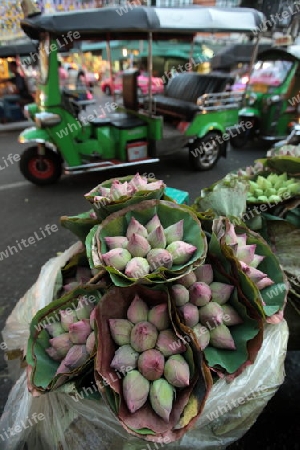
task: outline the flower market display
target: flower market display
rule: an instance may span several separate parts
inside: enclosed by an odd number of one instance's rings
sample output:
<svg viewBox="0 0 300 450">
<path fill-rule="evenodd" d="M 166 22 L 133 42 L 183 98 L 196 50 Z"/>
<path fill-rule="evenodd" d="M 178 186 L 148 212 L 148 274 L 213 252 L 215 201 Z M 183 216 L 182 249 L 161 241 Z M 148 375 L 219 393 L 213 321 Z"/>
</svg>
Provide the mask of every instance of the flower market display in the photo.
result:
<svg viewBox="0 0 300 450">
<path fill-rule="evenodd" d="M 289 204 L 297 199 L 299 183 L 296 175 L 269 173 L 264 166 L 259 174 L 254 170 L 230 174 L 225 179 L 204 191 L 192 207 L 178 203 L 166 194 L 166 186 L 162 180 L 148 179 L 138 174 L 102 183 L 85 196 L 93 209 L 75 216 L 61 218 L 61 224 L 81 240 L 62 254 L 45 264 L 37 282 L 19 302 L 9 318 L 3 333 L 12 350 L 21 349 L 26 360 L 26 366 L 10 395 L 2 421 L 4 427 L 29 411 L 42 411 L 54 432 L 50 437 L 46 424 L 39 423 L 36 427 L 16 437 L 5 448 L 21 448 L 20 443 L 32 448 L 52 449 L 75 450 L 83 447 L 128 450 L 143 450 L 148 445 L 168 445 L 170 449 L 196 450 L 212 443 L 224 448 L 247 431 L 237 419 L 241 412 L 226 411 L 230 415 L 231 431 L 217 437 L 212 430 L 214 421 L 208 418 L 225 400 L 244 395 L 247 389 L 264 390 L 264 402 L 253 403 L 244 414 L 249 427 L 283 381 L 283 364 L 288 332 L 283 316 L 288 291 L 287 276 L 267 241 L 242 218 L 247 209 L 265 200 L 270 202 L 272 211 L 261 220 L 270 221 L 277 196 L 289 193 L 282 206 L 286 212 L 279 221 L 293 225 L 286 217 L 298 217 Z M 266 363 L 274 345 L 282 351 L 274 356 L 272 365 Z M 222 425 L 229 420 L 225 413 Z M 263 389 L 256 385 L 263 380 Z M 85 444 L 80 443 L 81 433 Z"/>
</svg>

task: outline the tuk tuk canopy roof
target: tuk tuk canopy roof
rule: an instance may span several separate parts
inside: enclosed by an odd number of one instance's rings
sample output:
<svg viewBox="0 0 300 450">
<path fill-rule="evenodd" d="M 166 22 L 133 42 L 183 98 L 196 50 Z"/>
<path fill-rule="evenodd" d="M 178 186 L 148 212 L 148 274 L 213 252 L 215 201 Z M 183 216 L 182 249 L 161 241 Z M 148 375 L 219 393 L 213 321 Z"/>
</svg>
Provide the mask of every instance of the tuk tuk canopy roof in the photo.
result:
<svg viewBox="0 0 300 450">
<path fill-rule="evenodd" d="M 292 48 L 288 50 L 282 49 L 284 48 L 273 47 L 258 54 L 257 59 L 266 60 L 270 59 L 271 60 L 282 60 L 295 61 L 299 61 L 300 57 L 300 52 L 293 49 Z"/>
<path fill-rule="evenodd" d="M 0 58 L 5 58 L 19 56 L 25 56 L 30 55 L 31 51 L 33 53 L 37 51 L 37 47 L 32 42 L 28 42 L 28 43 L 17 44 L 13 45 L 8 45 L 0 46 Z"/>
<path fill-rule="evenodd" d="M 212 69 L 230 68 L 240 63 L 250 63 L 252 55 L 254 48 L 254 44 L 248 43 L 244 43 L 240 44 L 235 44 L 230 46 L 223 49 L 212 58 L 210 62 Z M 260 44 L 258 49 L 259 53 L 264 51 L 270 48 L 272 46 L 269 44 Z"/>
<path fill-rule="evenodd" d="M 149 32 L 157 33 L 161 39 L 164 35 L 168 40 L 172 37 L 185 36 L 190 36 L 198 32 L 213 32 L 222 31 L 250 32 L 261 27 L 264 19 L 263 14 L 254 9 L 248 8 L 220 8 L 195 6 L 180 8 L 169 8 L 143 7 L 128 4 L 118 7 L 108 7 L 68 12 L 61 12 L 48 15 L 37 15 L 21 20 L 21 26 L 26 34 L 33 39 L 39 39 L 40 32 L 48 32 L 54 36 L 67 35 L 69 31 L 79 32 L 81 40 L 86 39 L 108 39 L 115 40 L 132 38 L 145 39 Z"/>
</svg>

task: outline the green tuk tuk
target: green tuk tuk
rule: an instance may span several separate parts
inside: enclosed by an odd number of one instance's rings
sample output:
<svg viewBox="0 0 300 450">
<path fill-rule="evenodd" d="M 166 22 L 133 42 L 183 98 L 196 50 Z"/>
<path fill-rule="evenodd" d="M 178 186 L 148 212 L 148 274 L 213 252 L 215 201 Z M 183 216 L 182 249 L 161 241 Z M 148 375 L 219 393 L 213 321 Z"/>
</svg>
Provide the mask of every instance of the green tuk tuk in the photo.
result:
<svg viewBox="0 0 300 450">
<path fill-rule="evenodd" d="M 21 143 L 33 143 L 31 147 L 23 152 L 20 162 L 20 169 L 25 178 L 38 185 L 44 185 L 56 182 L 63 173 L 75 173 L 159 162 L 160 145 L 166 154 L 187 145 L 193 167 L 199 170 L 207 170 L 213 167 L 220 156 L 226 156 L 227 139 L 223 138 L 227 127 L 237 123 L 240 95 L 231 95 L 225 89 L 231 81 L 225 74 L 199 74 L 192 72 L 194 59 L 186 63 L 182 72 L 170 80 L 163 96 L 152 97 L 152 82 L 149 83 L 149 95 L 145 98 L 139 97 L 137 81 L 138 70 L 133 69 L 123 72 L 123 106 L 108 102 L 104 108 L 99 109 L 97 117 L 92 115 L 84 122 L 80 113 L 94 102 L 80 99 L 80 92 L 59 88 L 57 54 L 58 42 L 65 41 L 69 47 L 75 40 L 106 40 L 109 55 L 109 41 L 115 39 L 147 39 L 149 52 L 148 65 L 149 80 L 152 80 L 152 40 L 169 40 L 173 38 L 192 41 L 198 31 L 233 31 L 250 32 L 262 24 L 263 15 L 254 9 L 190 7 L 186 8 L 160 8 L 134 6 L 125 14 L 114 7 L 79 11 L 42 16 L 36 13 L 22 21 L 21 26 L 30 38 L 39 40 L 40 79 L 38 88 L 37 103 L 27 106 L 26 114 L 35 121 L 35 126 L 24 130 L 19 139 Z"/>
<path fill-rule="evenodd" d="M 300 54 L 299 47 L 291 46 L 289 51 L 279 48 L 271 48 L 259 54 L 257 62 L 255 64 L 246 90 L 243 108 L 239 112 L 239 121 L 250 121 L 253 125 L 246 131 L 240 133 L 231 140 L 231 145 L 235 148 L 240 148 L 247 144 L 250 140 L 256 137 L 263 141 L 267 146 L 271 146 L 275 143 L 286 138 L 290 133 L 292 124 L 298 121 L 300 113 Z"/>
</svg>

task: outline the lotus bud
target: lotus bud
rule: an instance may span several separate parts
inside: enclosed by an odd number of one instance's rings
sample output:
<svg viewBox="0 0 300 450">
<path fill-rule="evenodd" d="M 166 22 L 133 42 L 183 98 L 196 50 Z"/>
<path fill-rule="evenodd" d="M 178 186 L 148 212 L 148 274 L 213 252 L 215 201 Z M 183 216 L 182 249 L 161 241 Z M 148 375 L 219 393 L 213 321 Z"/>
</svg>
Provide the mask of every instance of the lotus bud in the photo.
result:
<svg viewBox="0 0 300 450">
<path fill-rule="evenodd" d="M 116 201 L 120 199 L 121 197 L 129 195 L 127 193 L 127 182 L 122 183 L 117 180 L 114 180 L 112 184 L 110 190 L 110 198 L 112 201 Z"/>
<path fill-rule="evenodd" d="M 162 377 L 164 370 L 164 357 L 160 351 L 153 349 L 149 349 L 141 354 L 138 359 L 138 368 L 140 372 L 147 380 L 152 381 L 156 380 Z"/>
<path fill-rule="evenodd" d="M 162 267 L 169 269 L 171 268 L 173 263 L 172 256 L 167 250 L 161 249 L 151 249 L 147 255 L 147 260 L 150 266 L 151 273 L 152 272 L 153 272 L 159 268 Z"/>
<path fill-rule="evenodd" d="M 145 257 L 147 254 L 151 249 L 151 248 L 146 238 L 143 237 L 137 234 L 133 233 L 130 238 L 127 247 L 127 249 L 133 257 Z"/>
<path fill-rule="evenodd" d="M 231 222 L 230 224 L 228 232 L 227 230 L 226 233 L 225 240 L 226 244 L 230 245 L 234 245 L 237 244 L 237 235 L 236 235 L 234 226 Z"/>
<path fill-rule="evenodd" d="M 243 272 L 256 284 L 258 282 L 267 277 L 267 274 L 264 273 L 259 270 L 249 266 L 248 265 L 244 263 L 245 264 L 241 264 Z"/>
<path fill-rule="evenodd" d="M 185 221 L 181 220 L 176 223 L 166 228 L 164 231 L 166 239 L 168 245 L 176 241 L 181 241 L 183 237 L 183 230 L 184 222 Z"/>
<path fill-rule="evenodd" d="M 65 331 L 69 331 L 69 326 L 75 322 L 77 322 L 78 321 L 76 311 L 69 308 L 65 310 L 60 310 L 61 322 L 62 327 Z"/>
<path fill-rule="evenodd" d="M 266 277 L 262 279 L 256 283 L 257 288 L 260 290 L 264 289 L 265 288 L 274 284 L 274 280 L 273 282 L 270 278 Z"/>
<path fill-rule="evenodd" d="M 110 367 L 118 371 L 120 371 L 124 370 L 124 367 L 130 367 L 133 369 L 137 367 L 137 362 L 139 357 L 139 353 L 134 350 L 129 344 L 127 344 L 118 348 L 115 353 L 114 357 L 110 365 Z"/>
<path fill-rule="evenodd" d="M 179 308 L 179 310 L 182 313 L 185 325 L 186 325 L 191 328 L 195 326 L 199 321 L 199 312 L 198 307 L 189 302 Z"/>
<path fill-rule="evenodd" d="M 210 285 L 213 281 L 213 270 L 211 265 L 207 264 L 200 266 L 195 270 L 195 274 L 197 279 L 197 281 L 207 283 L 205 284 Z"/>
<path fill-rule="evenodd" d="M 149 274 L 150 268 L 148 262 L 145 258 L 139 257 L 135 257 L 131 259 L 126 266 L 125 273 L 129 278 L 142 278 L 147 275 Z"/>
<path fill-rule="evenodd" d="M 179 388 L 183 388 L 189 385 L 190 381 L 190 371 L 189 366 L 185 360 L 181 355 L 175 355 L 170 357 L 167 361 L 165 365 L 164 372 L 164 376 L 169 383 L 173 386 Z"/>
<path fill-rule="evenodd" d="M 134 324 L 139 323 L 137 322 L 147 321 L 149 309 L 145 302 L 137 295 L 135 295 L 135 296 L 129 308 L 128 307 L 127 316 L 128 320 Z"/>
<path fill-rule="evenodd" d="M 89 319 L 92 311 L 94 309 L 94 305 L 90 303 L 87 297 L 87 296 L 83 297 L 80 297 L 79 301 L 77 305 L 76 311 L 76 315 L 79 321 L 80 320 L 85 319 Z"/>
<path fill-rule="evenodd" d="M 109 249 L 110 250 L 120 248 L 127 249 L 128 240 L 126 237 L 120 236 L 116 236 L 114 237 L 106 237 L 104 238 L 105 242 Z"/>
<path fill-rule="evenodd" d="M 70 372 L 76 369 L 85 364 L 88 359 L 89 359 L 89 355 L 88 353 L 85 345 L 75 345 L 71 347 L 66 356 L 59 367 L 56 372 L 56 374 L 63 373 L 69 373 Z M 65 370 L 66 367 L 69 370 L 66 372 Z"/>
<path fill-rule="evenodd" d="M 147 184 L 146 189 L 148 191 L 152 191 L 160 189 L 164 186 L 163 181 L 159 180 L 158 181 L 152 182 Z"/>
<path fill-rule="evenodd" d="M 263 261 L 265 257 L 257 254 L 255 254 L 253 259 L 250 263 L 249 266 L 254 267 L 252 268 L 257 268 L 259 264 Z"/>
<path fill-rule="evenodd" d="M 121 346 L 126 344 L 130 344 L 130 338 L 131 332 L 133 328 L 133 324 L 129 321 L 125 319 L 109 319 L 109 324 L 112 337 L 115 343 Z"/>
<path fill-rule="evenodd" d="M 223 307 L 222 305 L 223 315 L 223 322 L 226 326 L 230 326 L 237 325 L 243 323 L 243 321 L 242 319 L 234 308 L 229 305 L 224 305 Z"/>
<path fill-rule="evenodd" d="M 188 302 L 189 302 L 189 291 L 183 286 L 179 284 L 176 284 L 171 287 L 171 295 L 175 302 L 176 306 L 182 306 Z"/>
<path fill-rule="evenodd" d="M 149 395 L 151 405 L 156 414 L 163 418 L 168 423 L 170 415 L 172 409 L 174 393 L 174 389 L 172 387 L 165 379 L 161 378 L 161 379 L 156 380 L 151 384 L 150 391 L 150 397 Z"/>
<path fill-rule="evenodd" d="M 51 359 L 57 361 L 61 361 L 64 357 L 66 355 L 62 356 L 60 355 L 58 351 L 54 348 L 52 347 L 50 347 L 46 349 L 47 354 L 48 354 Z"/>
<path fill-rule="evenodd" d="M 70 340 L 75 344 L 85 344 L 87 340 L 87 339 L 91 332 L 90 321 L 86 319 L 84 319 L 70 325 L 69 330 Z"/>
<path fill-rule="evenodd" d="M 107 204 L 110 203 L 110 199 L 109 195 L 107 196 L 94 196 L 94 205 L 98 208 L 102 207 L 102 206 Z"/>
<path fill-rule="evenodd" d="M 47 331 L 51 337 L 56 337 L 64 333 L 65 333 L 66 330 L 64 330 L 61 324 L 61 323 L 56 322 L 45 325 L 44 327 Z"/>
<path fill-rule="evenodd" d="M 197 249 L 198 248 L 194 246 L 189 244 L 182 241 L 174 241 L 165 249 L 172 254 L 173 264 L 181 265 L 187 263 L 191 258 Z"/>
<path fill-rule="evenodd" d="M 194 284 L 197 280 L 196 276 L 194 272 L 190 272 L 190 273 L 182 277 L 178 282 L 185 287 L 188 288 Z"/>
<path fill-rule="evenodd" d="M 63 286 L 63 288 L 65 292 L 69 292 L 77 288 L 80 284 L 79 282 L 75 281 L 68 283 Z"/>
<path fill-rule="evenodd" d="M 142 352 L 149 349 L 154 348 L 157 340 L 158 334 L 156 327 L 152 324 L 148 322 L 144 321 L 145 322 L 140 322 L 136 324 L 133 328 L 131 332 L 131 337 L 130 341 L 132 348 L 138 352 Z"/>
<path fill-rule="evenodd" d="M 160 331 L 164 330 L 170 327 L 171 324 L 170 321 L 168 310 L 168 306 L 165 302 L 164 304 L 160 304 L 156 306 L 155 306 L 149 311 L 148 320 L 151 323 Z"/>
<path fill-rule="evenodd" d="M 234 288 L 234 286 L 227 284 L 219 282 L 211 282 L 210 287 L 212 295 L 212 302 L 216 302 L 220 305 L 222 305 L 228 301 Z"/>
<path fill-rule="evenodd" d="M 96 308 L 94 308 L 91 313 L 90 318 L 90 325 L 92 330 L 94 330 L 95 324 L 95 318 L 96 312 Z"/>
<path fill-rule="evenodd" d="M 127 229 L 127 233 L 126 235 L 129 240 L 132 235 L 133 234 L 137 234 L 145 238 L 147 238 L 148 234 L 147 229 L 138 221 L 133 217 L 132 217 L 130 221 Z"/>
<path fill-rule="evenodd" d="M 150 385 L 149 381 L 144 378 L 137 370 L 133 370 L 127 373 L 123 381 L 123 392 L 124 398 L 130 413 L 134 413 L 142 407 L 146 403 L 149 392 Z"/>
<path fill-rule="evenodd" d="M 217 348 L 221 348 L 225 349 L 234 350 L 236 349 L 235 343 L 231 334 L 228 327 L 226 325 L 222 324 L 217 327 L 211 330 L 210 333 L 210 344 L 215 347 Z"/>
<path fill-rule="evenodd" d="M 72 346 L 73 345 L 70 339 L 69 334 L 70 333 L 65 333 L 49 340 L 49 344 L 56 350 L 58 355 L 59 355 L 63 358 L 66 356 L 69 350 Z"/>
<path fill-rule="evenodd" d="M 238 246 L 245 246 L 246 244 L 247 239 L 247 235 L 245 234 L 241 234 L 243 235 L 237 235 L 236 238 Z"/>
<path fill-rule="evenodd" d="M 128 190 L 133 193 L 137 191 L 146 189 L 147 183 L 147 178 L 143 176 L 140 176 L 138 172 L 131 180 L 128 184 Z"/>
<path fill-rule="evenodd" d="M 223 311 L 221 307 L 218 303 L 211 301 L 206 305 L 200 308 L 199 311 L 199 318 L 200 322 L 204 325 L 207 325 L 210 329 L 211 325 L 213 327 L 221 324 L 222 323 L 223 315 Z"/>
<path fill-rule="evenodd" d="M 158 216 L 156 215 L 154 215 L 152 219 L 146 224 L 146 227 L 148 234 L 152 233 L 155 229 L 161 226 L 161 223 Z"/>
<path fill-rule="evenodd" d="M 86 343 L 86 347 L 87 351 L 89 354 L 90 355 L 92 354 L 95 347 L 95 333 L 93 332 L 91 332 L 87 339 Z"/>
<path fill-rule="evenodd" d="M 254 257 L 256 246 L 255 244 L 251 245 L 240 246 L 237 248 L 236 257 L 241 261 L 245 262 L 246 264 L 250 264 Z"/>
<path fill-rule="evenodd" d="M 110 193 L 110 188 L 102 187 L 101 185 L 100 189 L 101 195 L 105 197 L 109 197 Z"/>
<path fill-rule="evenodd" d="M 76 281 L 80 282 L 81 284 L 86 283 L 90 280 L 91 276 L 91 273 L 90 268 L 79 266 L 77 267 L 76 276 Z"/>
<path fill-rule="evenodd" d="M 131 255 L 128 251 L 128 250 L 121 248 L 115 248 L 117 249 L 113 249 L 106 253 L 102 255 L 102 258 L 105 264 L 105 265 L 114 267 L 115 268 L 120 271 L 124 270 L 127 264 L 131 259 Z"/>
<path fill-rule="evenodd" d="M 210 339 L 210 335 L 209 331 L 206 327 L 199 323 L 193 328 L 194 335 L 195 333 L 197 340 L 197 341 L 201 350 L 203 350 L 208 346 Z"/>
<path fill-rule="evenodd" d="M 97 219 L 97 216 L 95 212 L 94 211 L 90 211 L 89 216 L 89 217 L 93 219 Z"/>
<path fill-rule="evenodd" d="M 156 349 L 157 349 L 165 356 L 169 356 L 182 353 L 186 351 L 186 348 L 181 339 L 178 338 L 172 330 L 164 330 L 159 333 L 156 344 Z"/>
<path fill-rule="evenodd" d="M 166 240 L 163 227 L 160 225 L 148 235 L 148 241 L 152 248 L 159 248 L 164 249 L 166 245 Z"/>
<path fill-rule="evenodd" d="M 211 299 L 212 296 L 210 287 L 205 283 L 203 282 L 195 282 L 189 289 L 190 298 L 190 302 L 197 306 L 203 306 L 208 303 Z"/>
</svg>

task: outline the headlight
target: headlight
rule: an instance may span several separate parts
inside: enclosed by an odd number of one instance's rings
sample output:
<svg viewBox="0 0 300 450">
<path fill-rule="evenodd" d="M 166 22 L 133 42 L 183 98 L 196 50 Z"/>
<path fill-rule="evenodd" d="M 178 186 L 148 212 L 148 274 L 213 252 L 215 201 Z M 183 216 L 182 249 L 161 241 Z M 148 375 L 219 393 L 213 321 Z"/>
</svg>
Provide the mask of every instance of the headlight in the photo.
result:
<svg viewBox="0 0 300 450">
<path fill-rule="evenodd" d="M 40 127 L 51 127 L 57 125 L 61 122 L 61 117 L 57 114 L 43 112 L 41 113 L 37 113 L 35 116 L 35 121 L 37 126 Z"/>
<path fill-rule="evenodd" d="M 248 102 L 250 106 L 253 106 L 257 99 L 257 95 L 253 93 L 251 93 L 249 97 Z"/>
</svg>

